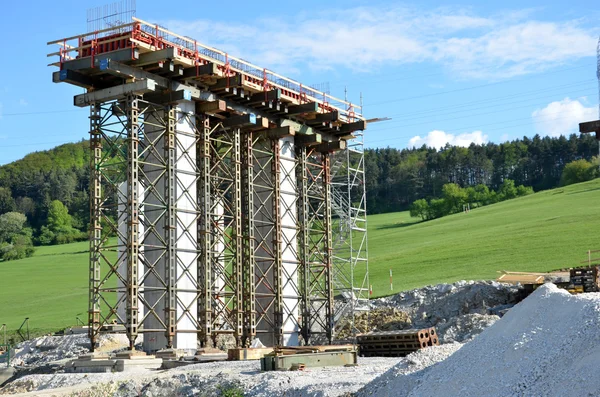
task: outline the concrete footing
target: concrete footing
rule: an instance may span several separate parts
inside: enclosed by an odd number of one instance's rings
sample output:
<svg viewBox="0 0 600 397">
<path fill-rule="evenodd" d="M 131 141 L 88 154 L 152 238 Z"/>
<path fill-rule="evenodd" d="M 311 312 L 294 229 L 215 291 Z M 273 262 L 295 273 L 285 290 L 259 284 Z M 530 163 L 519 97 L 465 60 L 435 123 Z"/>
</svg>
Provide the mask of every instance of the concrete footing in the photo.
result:
<svg viewBox="0 0 600 397">
<path fill-rule="evenodd" d="M 65 371 L 75 373 L 91 373 L 114 372 L 130 372 L 144 370 L 151 370 L 161 368 L 163 360 L 152 355 L 147 355 L 143 352 L 133 351 L 120 352 L 115 355 L 109 355 L 105 353 L 94 353 L 82 355 L 77 359 L 70 362 L 65 366 Z"/>
</svg>

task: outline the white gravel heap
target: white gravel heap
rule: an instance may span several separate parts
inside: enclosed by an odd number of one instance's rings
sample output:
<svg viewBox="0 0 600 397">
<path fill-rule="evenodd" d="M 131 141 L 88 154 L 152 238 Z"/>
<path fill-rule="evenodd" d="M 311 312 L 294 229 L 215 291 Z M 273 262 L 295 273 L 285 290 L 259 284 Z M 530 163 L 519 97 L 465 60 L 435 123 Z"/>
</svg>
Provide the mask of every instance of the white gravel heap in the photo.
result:
<svg viewBox="0 0 600 397">
<path fill-rule="evenodd" d="M 385 307 L 393 307 L 408 313 L 412 322 L 412 327 L 417 328 L 436 327 L 442 343 L 469 341 L 487 327 L 499 319 L 498 315 L 489 315 L 493 308 L 509 306 L 517 302 L 519 293 L 517 286 L 490 281 L 459 281 L 452 284 L 440 284 L 402 292 L 392 296 L 372 300 L 370 304 L 372 308 Z"/>
<path fill-rule="evenodd" d="M 75 358 L 82 354 L 88 353 L 90 349 L 90 344 L 89 337 L 85 334 L 72 334 L 74 335 L 44 336 L 23 342 L 19 344 L 14 348 L 13 355 L 11 359 L 11 366 L 37 366 L 50 363 L 59 362 Z M 128 338 L 123 334 L 104 334 L 99 336 L 99 346 L 98 351 L 113 351 L 123 349 L 128 346 Z"/>
<path fill-rule="evenodd" d="M 600 396 L 600 378 L 597 373 L 600 362 L 600 293 L 591 293 L 574 296 L 552 284 L 546 284 L 508 312 L 504 317 L 444 361 L 412 374 L 397 376 L 390 381 L 389 373 L 376 379 L 365 387 L 360 395 L 382 396 L 461 396 Z"/>
</svg>

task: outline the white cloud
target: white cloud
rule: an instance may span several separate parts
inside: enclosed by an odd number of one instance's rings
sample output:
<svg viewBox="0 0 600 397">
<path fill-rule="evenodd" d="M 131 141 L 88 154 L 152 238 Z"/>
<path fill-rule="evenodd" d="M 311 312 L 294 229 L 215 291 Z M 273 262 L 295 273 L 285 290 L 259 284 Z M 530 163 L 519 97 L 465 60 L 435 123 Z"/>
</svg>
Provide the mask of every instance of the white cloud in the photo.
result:
<svg viewBox="0 0 600 397">
<path fill-rule="evenodd" d="M 475 131 L 471 133 L 465 133 L 457 135 L 450 134 L 440 130 L 435 130 L 428 133 L 426 137 L 416 136 L 409 140 L 409 147 L 420 147 L 425 144 L 428 147 L 439 149 L 448 144 L 456 146 L 468 147 L 471 143 L 480 144 L 484 144 L 488 142 L 488 135 L 483 135 L 482 131 Z"/>
<path fill-rule="evenodd" d="M 296 70 L 301 68 L 332 69 L 342 67 L 354 70 L 376 70 L 391 64 L 417 63 L 427 61 L 437 62 L 463 77 L 490 78 L 498 79 L 535 72 L 583 57 L 595 56 L 596 32 L 581 25 L 580 21 L 547 22 L 534 20 L 531 10 L 516 10 L 505 14 L 477 15 L 466 9 L 444 7 L 428 11 L 403 7 L 385 9 L 374 7 L 359 7 L 342 10 L 324 10 L 320 12 L 294 15 L 293 22 L 282 22 L 290 19 L 273 17 L 257 19 L 246 25 L 235 25 L 204 19 L 192 21 L 175 20 L 162 23 L 171 29 L 255 63 L 273 69 Z"/>
<path fill-rule="evenodd" d="M 542 109 L 537 109 L 532 113 L 532 117 L 537 130 L 541 135 L 557 136 L 566 135 L 578 132 L 578 124 L 581 122 L 595 120 L 598 118 L 598 108 L 594 106 L 588 108 L 578 100 L 572 100 L 568 97 L 560 101 L 552 102 Z"/>
<path fill-rule="evenodd" d="M 23 106 L 27 106 L 28 104 L 28 102 L 23 98 L 22 97 L 19 101 L 19 105 Z"/>
</svg>

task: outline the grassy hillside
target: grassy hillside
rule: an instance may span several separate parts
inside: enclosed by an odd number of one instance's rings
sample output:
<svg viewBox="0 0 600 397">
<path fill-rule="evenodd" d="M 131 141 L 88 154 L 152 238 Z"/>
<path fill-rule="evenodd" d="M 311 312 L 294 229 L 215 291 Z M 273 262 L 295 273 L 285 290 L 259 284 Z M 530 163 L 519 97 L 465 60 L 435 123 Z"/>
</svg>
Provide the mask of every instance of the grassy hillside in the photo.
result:
<svg viewBox="0 0 600 397">
<path fill-rule="evenodd" d="M 600 220 L 600 207 L 595 204 L 600 198 L 600 179 L 588 182 L 538 193 L 528 196 L 476 209 L 467 214 L 461 213 L 430 221 L 416 223 L 404 213 L 374 215 L 369 218 L 369 242 L 370 274 L 375 296 L 390 294 L 388 269 L 393 268 L 395 291 L 402 290 L 434 283 L 454 281 L 462 279 L 496 279 L 498 270 L 529 271 L 546 271 L 560 268 L 576 266 L 585 259 L 587 250 L 600 249 L 600 242 L 595 234 Z"/>
<path fill-rule="evenodd" d="M 585 252 L 589 249 L 600 249 L 595 233 L 600 219 L 600 207 L 594 204 L 600 200 L 600 179 L 589 182 L 553 190 L 473 210 L 468 214 L 457 214 L 426 222 L 419 222 L 404 212 L 369 216 L 369 249 L 371 282 L 374 288 L 374 297 L 389 294 L 389 268 L 393 269 L 395 291 L 436 283 L 468 279 L 496 279 L 498 270 L 531 271 L 543 271 L 574 266 L 586 258 Z M 77 315 L 86 322 L 87 313 L 88 242 L 50 247 L 39 247 L 34 257 L 0 264 L 0 324 L 6 323 L 9 329 L 16 329 L 27 315 L 32 328 L 51 330 L 74 324 Z"/>
</svg>

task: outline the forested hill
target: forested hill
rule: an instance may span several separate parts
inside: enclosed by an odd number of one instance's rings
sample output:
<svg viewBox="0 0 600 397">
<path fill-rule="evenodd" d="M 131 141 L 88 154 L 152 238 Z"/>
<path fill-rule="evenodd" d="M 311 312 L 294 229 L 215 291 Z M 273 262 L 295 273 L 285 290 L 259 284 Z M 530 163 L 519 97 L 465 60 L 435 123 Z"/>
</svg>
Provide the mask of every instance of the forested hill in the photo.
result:
<svg viewBox="0 0 600 397">
<path fill-rule="evenodd" d="M 483 145 L 472 145 L 468 148 L 447 146 L 439 150 L 423 147 L 416 149 L 404 149 L 400 150 L 391 148 L 369 149 L 365 151 L 366 182 L 367 188 L 367 208 L 369 213 L 379 213 L 406 210 L 413 201 L 422 198 L 440 197 L 443 184 L 455 183 L 463 187 L 483 184 L 494 190 L 498 189 L 504 179 L 513 179 L 516 185 L 532 186 L 537 191 L 558 187 L 564 166 L 574 160 L 582 159 L 590 160 L 598 154 L 598 143 L 593 136 L 574 134 L 568 137 L 561 136 L 557 138 L 534 136 L 500 144 L 490 143 Z"/>
<path fill-rule="evenodd" d="M 402 149 L 384 148 L 366 150 L 366 166 L 368 213 L 375 213 L 405 210 L 415 199 L 441 196 L 441 187 L 447 183 L 456 183 L 463 187 L 484 184 L 493 189 L 497 189 L 505 178 L 514 180 L 516 185 L 532 186 L 536 191 L 553 188 L 559 185 L 562 171 L 566 163 L 582 158 L 589 160 L 598 153 L 598 144 L 593 137 L 572 135 L 567 138 L 536 137 L 524 138 L 501 144 L 472 145 L 468 148 L 448 146 L 439 150 L 424 147 L 417 149 Z M 32 229 L 34 241 L 42 232 L 42 227 L 48 224 L 48 212 L 53 202 L 59 201 L 65 205 L 72 219 L 72 227 L 85 232 L 89 220 L 88 197 L 89 178 L 88 174 L 89 154 L 89 144 L 87 140 L 76 143 L 64 144 L 51 150 L 32 153 L 20 160 L 0 167 L 0 215 L 12 210 L 27 215 L 28 224 Z"/>
<path fill-rule="evenodd" d="M 89 141 L 83 141 L 76 143 L 68 143 L 47 151 L 36 152 L 29 154 L 22 159 L 0 167 L 0 214 L 11 211 L 21 212 L 27 216 L 29 225 L 34 229 L 34 233 L 46 224 L 48 211 L 52 201 L 58 200 L 66 206 L 71 214 L 73 227 L 82 230 L 86 230 L 89 219 L 89 198 L 88 194 L 89 178 L 88 168 L 89 160 Z"/>
</svg>

